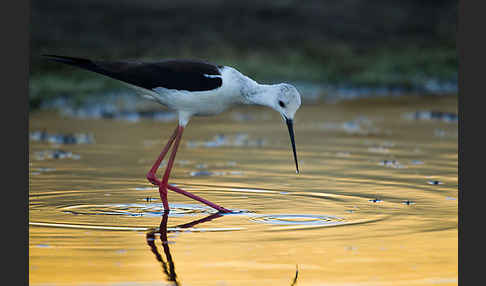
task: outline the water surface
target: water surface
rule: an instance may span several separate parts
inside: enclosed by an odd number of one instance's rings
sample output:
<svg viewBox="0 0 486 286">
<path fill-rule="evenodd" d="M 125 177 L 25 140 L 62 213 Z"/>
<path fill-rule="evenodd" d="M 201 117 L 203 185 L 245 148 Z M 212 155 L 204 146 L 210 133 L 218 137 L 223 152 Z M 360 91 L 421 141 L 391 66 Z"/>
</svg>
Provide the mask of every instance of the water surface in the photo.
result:
<svg viewBox="0 0 486 286">
<path fill-rule="evenodd" d="M 423 112 L 436 111 L 457 114 L 457 97 L 401 97 L 397 98 L 363 99 L 327 104 L 303 105 L 296 117 L 295 130 L 301 173 L 296 175 L 286 127 L 278 114 L 265 108 L 240 107 L 216 117 L 194 118 L 186 128 L 170 182 L 236 212 L 220 216 L 208 207 L 169 191 L 170 214 L 164 213 L 157 189 L 146 181 L 145 176 L 177 123 L 143 119 L 136 122 L 112 119 L 83 119 L 64 116 L 50 110 L 30 114 L 29 130 L 65 134 L 90 133 L 95 140 L 81 144 L 63 144 L 31 140 L 29 158 L 29 277 L 31 285 L 434 285 L 457 285 L 458 135 L 457 120 L 438 116 L 423 116 Z"/>
</svg>

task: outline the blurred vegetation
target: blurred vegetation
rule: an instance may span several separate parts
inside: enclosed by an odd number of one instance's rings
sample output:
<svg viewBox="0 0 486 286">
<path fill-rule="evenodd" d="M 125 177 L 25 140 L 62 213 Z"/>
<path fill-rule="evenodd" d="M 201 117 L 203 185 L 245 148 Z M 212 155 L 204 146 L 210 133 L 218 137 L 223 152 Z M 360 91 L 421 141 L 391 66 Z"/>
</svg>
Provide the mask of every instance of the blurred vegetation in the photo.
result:
<svg viewBox="0 0 486 286">
<path fill-rule="evenodd" d="M 289 0 L 263 1 L 259 0 L 237 1 L 209 0 L 204 1 L 186 0 L 177 1 L 121 0 L 51 0 L 47 1 L 33 0 L 31 4 L 31 107 L 35 108 L 44 99 L 59 96 L 79 96 L 123 87 L 112 80 L 67 66 L 42 60 L 40 54 L 54 54 L 102 59 L 128 59 L 139 58 L 149 60 L 169 58 L 197 58 L 235 67 L 260 82 L 289 81 L 309 81 L 330 84 L 348 84 L 358 86 L 394 86 L 407 87 L 429 78 L 445 81 L 457 81 L 456 37 L 457 1 L 439 0 L 420 1 L 362 0 L 293 1 Z"/>
</svg>

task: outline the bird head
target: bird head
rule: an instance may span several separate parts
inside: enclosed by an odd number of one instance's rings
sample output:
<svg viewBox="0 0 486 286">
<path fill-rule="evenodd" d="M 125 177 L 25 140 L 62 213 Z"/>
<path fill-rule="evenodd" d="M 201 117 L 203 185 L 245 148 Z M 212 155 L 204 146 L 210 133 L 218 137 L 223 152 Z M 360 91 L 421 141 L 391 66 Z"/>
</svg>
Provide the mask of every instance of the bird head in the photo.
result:
<svg viewBox="0 0 486 286">
<path fill-rule="evenodd" d="M 287 125 L 291 142 L 296 168 L 296 172 L 299 173 L 293 126 L 293 122 L 296 111 L 298 110 L 301 104 L 301 95 L 293 85 L 285 83 L 278 84 L 273 84 L 267 85 L 257 84 L 256 92 L 247 94 L 247 99 L 249 103 L 261 105 L 269 107 L 279 112 Z"/>
<path fill-rule="evenodd" d="M 297 90 L 293 85 L 284 83 L 276 85 L 276 95 L 273 101 L 272 108 L 280 113 L 284 119 L 288 119 L 293 120 L 296 112 L 299 108 L 301 104 L 301 96 Z"/>
<path fill-rule="evenodd" d="M 293 85 L 283 83 L 274 86 L 275 91 L 271 105 L 271 108 L 279 112 L 286 123 L 288 129 L 292 147 L 296 168 L 296 172 L 299 173 L 298 163 L 296 150 L 295 143 L 293 125 L 293 120 L 296 112 L 299 108 L 301 104 L 301 95 Z"/>
</svg>

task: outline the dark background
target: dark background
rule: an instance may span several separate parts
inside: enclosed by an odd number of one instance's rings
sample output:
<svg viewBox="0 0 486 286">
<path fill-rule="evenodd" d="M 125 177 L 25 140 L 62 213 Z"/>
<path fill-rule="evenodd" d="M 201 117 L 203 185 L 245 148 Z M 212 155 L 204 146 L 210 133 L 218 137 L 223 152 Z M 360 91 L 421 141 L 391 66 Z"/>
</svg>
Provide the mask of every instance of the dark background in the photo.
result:
<svg viewBox="0 0 486 286">
<path fill-rule="evenodd" d="M 421 1 L 417 0 L 398 1 L 390 0 L 260 1 L 184 0 L 180 1 L 82 0 L 33 0 L 31 4 L 31 93 L 31 108 L 43 99 L 73 93 L 88 93 L 116 88 L 117 84 L 100 77 L 42 60 L 40 54 L 54 54 L 102 59 L 131 59 L 198 58 L 235 67 L 258 81 L 305 81 L 339 85 L 364 86 L 397 86 L 405 89 L 422 85 L 431 78 L 440 82 L 457 82 L 456 27 L 458 1 L 440 0 Z M 89 78 L 91 84 L 78 87 Z"/>
</svg>

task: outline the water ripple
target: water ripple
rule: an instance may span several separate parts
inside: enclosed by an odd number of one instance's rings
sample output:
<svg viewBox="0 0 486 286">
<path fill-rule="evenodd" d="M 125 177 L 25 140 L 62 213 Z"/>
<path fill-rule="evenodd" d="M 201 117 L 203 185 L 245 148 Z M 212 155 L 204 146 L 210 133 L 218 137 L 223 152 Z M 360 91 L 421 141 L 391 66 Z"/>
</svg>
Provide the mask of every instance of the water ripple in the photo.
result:
<svg viewBox="0 0 486 286">
<path fill-rule="evenodd" d="M 279 215 L 263 215 L 252 217 L 251 220 L 256 222 L 269 224 L 280 225 L 334 225 L 339 224 L 345 222 L 345 219 L 333 216 L 324 215 L 316 215 L 294 214 L 281 214 Z"/>
<path fill-rule="evenodd" d="M 65 213 L 69 213 L 77 215 L 109 215 L 134 216 L 138 216 L 161 217 L 164 212 L 163 204 L 142 204 L 134 203 L 132 204 L 115 204 L 93 205 L 74 205 L 61 208 L 61 211 Z M 212 214 L 212 209 L 200 205 L 178 204 L 171 204 L 171 209 L 170 216 L 196 215 L 199 214 Z"/>
</svg>

